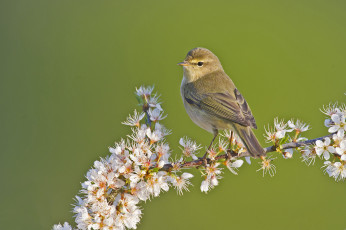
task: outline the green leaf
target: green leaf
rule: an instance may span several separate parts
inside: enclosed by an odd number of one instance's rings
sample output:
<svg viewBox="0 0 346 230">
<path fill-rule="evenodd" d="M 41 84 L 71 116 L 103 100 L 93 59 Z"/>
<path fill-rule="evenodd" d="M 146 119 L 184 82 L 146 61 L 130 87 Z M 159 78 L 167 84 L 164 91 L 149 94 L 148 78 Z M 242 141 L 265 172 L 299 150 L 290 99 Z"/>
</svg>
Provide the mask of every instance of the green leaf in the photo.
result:
<svg viewBox="0 0 346 230">
<path fill-rule="evenodd" d="M 283 139 L 280 140 L 280 145 L 286 143 L 288 141 L 289 137 L 287 134 Z"/>
<path fill-rule="evenodd" d="M 142 97 L 137 95 L 136 93 L 135 96 L 140 105 L 144 104 L 142 103 L 144 102 Z"/>
<path fill-rule="evenodd" d="M 150 169 L 149 172 L 152 173 L 157 173 L 159 170 L 159 168 L 152 168 L 154 169 Z"/>
</svg>

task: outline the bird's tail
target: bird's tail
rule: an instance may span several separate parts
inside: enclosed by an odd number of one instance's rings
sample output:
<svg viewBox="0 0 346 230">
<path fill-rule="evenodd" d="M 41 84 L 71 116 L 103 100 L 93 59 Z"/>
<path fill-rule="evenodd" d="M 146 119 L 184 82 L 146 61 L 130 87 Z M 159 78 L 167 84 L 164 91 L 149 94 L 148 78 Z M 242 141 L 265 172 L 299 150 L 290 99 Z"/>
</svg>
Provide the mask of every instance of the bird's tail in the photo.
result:
<svg viewBox="0 0 346 230">
<path fill-rule="evenodd" d="M 259 157 L 265 155 L 264 149 L 263 149 L 252 130 L 251 127 L 247 127 L 236 124 L 234 124 L 234 130 L 238 135 L 247 149 L 250 154 L 254 157 Z"/>
</svg>

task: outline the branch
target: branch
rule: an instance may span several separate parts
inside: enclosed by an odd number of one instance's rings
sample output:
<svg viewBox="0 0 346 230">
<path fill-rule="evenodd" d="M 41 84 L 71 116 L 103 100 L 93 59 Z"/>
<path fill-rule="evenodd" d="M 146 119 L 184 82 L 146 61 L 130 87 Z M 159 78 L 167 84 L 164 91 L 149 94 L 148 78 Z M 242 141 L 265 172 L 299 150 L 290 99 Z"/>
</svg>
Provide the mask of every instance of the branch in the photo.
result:
<svg viewBox="0 0 346 230">
<path fill-rule="evenodd" d="M 206 193 L 211 189 L 218 185 L 218 180 L 223 169 L 217 167 L 222 165 L 220 161 L 233 173 L 237 175 L 236 171 L 244 162 L 235 158 L 252 156 L 248 151 L 238 151 L 243 148 L 239 145 L 233 146 L 233 135 L 225 135 L 229 141 L 221 140 L 217 151 L 209 151 L 209 158 L 195 158 L 195 153 L 201 146 L 185 137 L 178 141 L 183 148 L 183 156 L 198 159 L 191 161 L 175 162 L 163 165 L 168 160 L 171 150 L 164 137 L 171 132 L 158 122 L 165 118 L 157 94 L 152 94 L 153 87 L 141 87 L 136 90 L 137 99 L 142 107 L 143 112 L 139 113 L 135 110 L 134 115 L 130 115 L 123 124 L 135 127 L 128 139 L 122 140 L 109 149 L 111 155 L 94 162 L 94 166 L 86 173 L 86 181 L 82 183 L 81 195 L 76 197 L 76 202 L 74 210 L 76 223 L 78 228 L 99 229 L 103 228 L 112 229 L 135 229 L 140 220 L 142 213 L 139 204 L 153 197 L 157 197 L 163 191 L 167 191 L 173 186 L 180 195 L 191 183 L 192 173 L 183 172 L 179 169 L 205 167 L 200 171 L 204 177 L 199 190 Z M 272 141 L 274 145 L 263 149 L 265 153 L 261 160 L 261 167 L 256 171 L 263 170 L 263 176 L 267 173 L 272 177 L 276 171 L 275 165 L 270 163 L 272 159 L 266 155 L 270 152 L 276 152 L 283 155 L 287 158 L 292 158 L 291 150 L 295 149 L 302 153 L 304 160 L 309 164 L 314 161 L 316 156 L 324 157 L 324 172 L 337 181 L 344 180 L 346 176 L 346 151 L 344 151 L 344 131 L 346 111 L 346 105 L 330 104 L 321 111 L 328 116 L 324 123 L 329 128 L 328 132 L 337 131 L 337 135 L 333 138 L 334 133 L 314 139 L 299 142 L 295 140 L 302 140 L 300 133 L 308 130 L 309 126 L 298 120 L 291 120 L 287 122 L 274 118 L 274 128 L 269 127 L 266 131 L 266 139 Z M 55 225 L 53 229 L 58 230 L 73 228 L 66 222 L 64 225 Z M 328 137 L 333 140 L 326 140 L 315 148 L 315 143 Z M 296 129 L 294 138 L 289 133 Z M 329 161 L 330 154 L 334 154 L 335 158 Z M 290 143 L 282 144 L 289 140 L 294 140 Z M 312 147 L 299 149 L 306 146 Z M 145 122 L 141 121 L 145 117 Z"/>
<path fill-rule="evenodd" d="M 334 134 L 331 134 L 313 139 L 300 142 L 293 142 L 285 144 L 284 144 L 279 148 L 282 149 L 287 149 L 296 148 L 304 146 L 314 145 L 318 140 L 322 140 L 328 137 L 331 138 Z M 187 168 L 196 167 L 200 166 L 204 164 L 204 160 L 201 158 L 197 159 L 199 160 L 190 161 L 183 163 L 178 167 L 183 168 Z M 239 154 L 233 151 L 229 151 L 232 157 L 244 157 L 251 156 L 249 152 L 243 152 Z M 277 148 L 277 146 L 272 146 L 264 148 L 265 153 L 274 152 L 276 152 Z M 166 164 L 159 170 L 164 171 L 169 171 L 173 168 L 173 164 Z M 229 154 L 224 154 L 216 157 L 215 160 L 225 159 L 229 158 Z M 211 162 L 211 161 L 208 157 L 207 159 L 207 163 Z"/>
</svg>

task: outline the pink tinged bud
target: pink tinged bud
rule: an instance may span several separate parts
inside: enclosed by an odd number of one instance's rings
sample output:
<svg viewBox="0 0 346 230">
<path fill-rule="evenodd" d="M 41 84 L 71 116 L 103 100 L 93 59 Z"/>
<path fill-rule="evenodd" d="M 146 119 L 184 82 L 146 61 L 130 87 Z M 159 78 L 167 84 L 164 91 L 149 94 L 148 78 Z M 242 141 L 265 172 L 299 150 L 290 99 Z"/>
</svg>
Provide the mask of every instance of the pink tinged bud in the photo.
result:
<svg viewBox="0 0 346 230">
<path fill-rule="evenodd" d="M 326 127 L 330 127 L 333 123 L 332 120 L 328 119 L 327 118 L 324 122 L 324 124 Z"/>
<path fill-rule="evenodd" d="M 292 153 L 288 152 L 283 153 L 285 154 L 285 158 L 290 159 L 288 158 L 292 158 Z"/>
</svg>

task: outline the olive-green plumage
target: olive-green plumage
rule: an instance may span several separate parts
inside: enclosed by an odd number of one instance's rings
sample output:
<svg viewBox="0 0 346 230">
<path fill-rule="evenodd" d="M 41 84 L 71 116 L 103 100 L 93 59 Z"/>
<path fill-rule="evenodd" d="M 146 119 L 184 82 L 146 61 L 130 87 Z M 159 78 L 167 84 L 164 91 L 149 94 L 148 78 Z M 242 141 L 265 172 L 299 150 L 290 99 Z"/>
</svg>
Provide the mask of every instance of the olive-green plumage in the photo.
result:
<svg viewBox="0 0 346 230">
<path fill-rule="evenodd" d="M 226 129 L 234 131 L 240 138 L 250 154 L 255 157 L 264 155 L 264 151 L 253 132 L 251 128 L 257 128 L 256 123 L 249 106 L 232 81 L 224 71 L 218 58 L 210 51 L 204 48 L 195 48 L 188 53 L 184 61 L 178 64 L 184 66 L 184 75 L 181 86 L 181 93 L 186 111 L 193 121 L 202 128 L 214 134 L 214 138 L 218 134 L 218 130 L 222 130 Z"/>
</svg>

